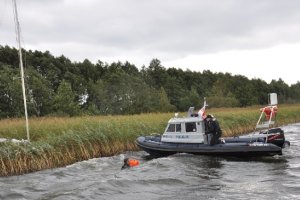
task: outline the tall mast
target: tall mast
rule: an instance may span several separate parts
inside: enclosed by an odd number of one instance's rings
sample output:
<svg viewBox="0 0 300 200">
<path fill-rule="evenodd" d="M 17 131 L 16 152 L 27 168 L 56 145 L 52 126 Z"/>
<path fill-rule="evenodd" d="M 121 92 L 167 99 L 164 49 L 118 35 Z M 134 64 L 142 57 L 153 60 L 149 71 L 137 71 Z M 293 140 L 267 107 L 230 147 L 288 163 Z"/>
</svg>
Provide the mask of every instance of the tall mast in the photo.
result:
<svg viewBox="0 0 300 200">
<path fill-rule="evenodd" d="M 26 94 L 25 88 L 24 73 L 22 57 L 22 52 L 20 38 L 20 24 L 19 24 L 17 8 L 16 0 L 12 0 L 14 9 L 13 8 L 14 12 L 15 28 L 18 46 L 20 69 L 21 78 L 23 95 L 24 106 L 26 123 L 26 130 L 28 143 L 30 141 L 29 128 L 28 115 L 27 111 Z"/>
</svg>

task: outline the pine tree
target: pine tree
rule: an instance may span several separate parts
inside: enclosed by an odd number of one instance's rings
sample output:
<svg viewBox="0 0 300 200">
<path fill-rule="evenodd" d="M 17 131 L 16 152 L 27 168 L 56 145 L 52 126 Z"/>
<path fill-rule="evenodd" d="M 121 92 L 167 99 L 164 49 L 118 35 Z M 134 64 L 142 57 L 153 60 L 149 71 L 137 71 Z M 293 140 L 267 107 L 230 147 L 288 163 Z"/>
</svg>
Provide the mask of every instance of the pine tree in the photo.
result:
<svg viewBox="0 0 300 200">
<path fill-rule="evenodd" d="M 78 114 L 80 110 L 79 108 L 79 104 L 75 102 L 74 103 L 75 95 L 72 90 L 71 85 L 71 84 L 63 80 L 60 84 L 58 88 L 57 94 L 55 95 L 54 102 L 54 107 L 57 114 L 62 115 L 66 115 L 73 116 Z"/>
<path fill-rule="evenodd" d="M 161 87 L 159 93 L 159 109 L 157 109 L 161 112 L 165 112 L 174 111 L 175 109 L 175 107 L 171 104 L 170 103 L 169 99 L 165 90 L 163 87 Z"/>
</svg>

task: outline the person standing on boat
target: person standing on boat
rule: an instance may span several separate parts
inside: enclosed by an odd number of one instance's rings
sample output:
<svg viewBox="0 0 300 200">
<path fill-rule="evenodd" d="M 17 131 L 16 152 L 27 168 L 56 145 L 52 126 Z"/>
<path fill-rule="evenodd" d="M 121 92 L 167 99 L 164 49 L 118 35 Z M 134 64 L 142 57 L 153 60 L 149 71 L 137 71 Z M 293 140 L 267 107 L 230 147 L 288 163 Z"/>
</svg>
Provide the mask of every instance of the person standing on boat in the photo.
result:
<svg viewBox="0 0 300 200">
<path fill-rule="evenodd" d="M 205 119 L 205 134 L 208 135 L 210 134 L 210 138 L 211 138 L 209 142 L 208 142 L 211 146 L 216 144 L 220 143 L 220 139 L 222 132 L 222 131 L 217 120 L 211 115 L 207 115 L 207 117 Z"/>
</svg>

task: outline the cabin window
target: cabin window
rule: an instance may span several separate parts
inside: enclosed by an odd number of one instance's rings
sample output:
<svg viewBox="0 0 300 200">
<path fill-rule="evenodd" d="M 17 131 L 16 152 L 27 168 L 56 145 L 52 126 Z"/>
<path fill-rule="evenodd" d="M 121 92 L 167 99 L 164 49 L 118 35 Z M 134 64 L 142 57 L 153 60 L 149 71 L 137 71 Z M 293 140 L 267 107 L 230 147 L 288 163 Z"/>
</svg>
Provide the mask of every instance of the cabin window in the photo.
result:
<svg viewBox="0 0 300 200">
<path fill-rule="evenodd" d="M 181 124 L 176 124 L 176 132 L 181 132 Z"/>
<path fill-rule="evenodd" d="M 194 122 L 190 122 L 185 124 L 186 130 L 186 132 L 196 132 L 197 131 L 196 127 L 196 123 Z"/>
<path fill-rule="evenodd" d="M 169 124 L 169 128 L 168 126 L 167 132 L 175 132 L 175 124 Z"/>
<path fill-rule="evenodd" d="M 168 132 L 181 132 L 181 124 L 169 124 L 167 131 Z"/>
</svg>

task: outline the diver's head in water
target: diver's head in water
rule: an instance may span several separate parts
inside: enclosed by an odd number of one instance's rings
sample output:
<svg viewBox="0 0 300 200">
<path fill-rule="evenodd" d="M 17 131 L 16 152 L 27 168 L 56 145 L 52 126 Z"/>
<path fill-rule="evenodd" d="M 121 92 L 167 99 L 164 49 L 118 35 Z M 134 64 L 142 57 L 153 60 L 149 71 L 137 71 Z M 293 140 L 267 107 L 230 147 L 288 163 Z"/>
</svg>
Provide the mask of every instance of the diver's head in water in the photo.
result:
<svg viewBox="0 0 300 200">
<path fill-rule="evenodd" d="M 122 169 L 128 168 L 131 167 L 138 166 L 139 165 L 139 161 L 137 159 L 125 158 L 124 161 L 124 165 L 123 163 Z"/>
</svg>

